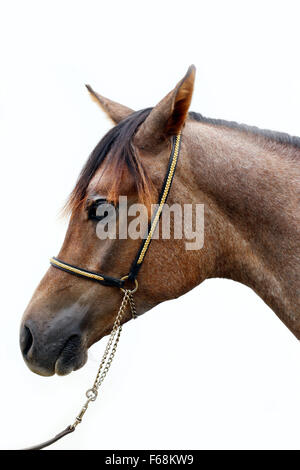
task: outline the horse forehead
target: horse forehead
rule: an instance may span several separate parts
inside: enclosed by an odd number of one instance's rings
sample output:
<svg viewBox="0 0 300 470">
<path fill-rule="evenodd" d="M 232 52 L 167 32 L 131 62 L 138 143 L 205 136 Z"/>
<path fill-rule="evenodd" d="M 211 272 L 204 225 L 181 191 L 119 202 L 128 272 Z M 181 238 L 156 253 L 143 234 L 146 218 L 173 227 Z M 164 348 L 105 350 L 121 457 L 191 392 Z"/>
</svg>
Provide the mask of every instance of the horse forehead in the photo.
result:
<svg viewBox="0 0 300 470">
<path fill-rule="evenodd" d="M 110 172 L 106 170 L 105 172 L 105 168 L 102 164 L 96 171 L 89 183 L 88 188 L 87 187 L 88 192 L 93 192 L 105 193 L 109 187 L 109 185 L 112 181 L 112 177 L 111 172 Z"/>
<path fill-rule="evenodd" d="M 121 186 L 120 184 L 121 193 L 125 195 L 131 192 L 133 186 L 133 182 L 128 171 L 124 171 L 122 175 L 117 172 L 112 170 L 108 164 L 104 161 L 103 164 L 97 169 L 90 182 L 88 186 L 87 191 L 89 194 L 94 193 L 105 195 L 110 190 L 111 186 L 116 178 L 121 178 Z"/>
</svg>

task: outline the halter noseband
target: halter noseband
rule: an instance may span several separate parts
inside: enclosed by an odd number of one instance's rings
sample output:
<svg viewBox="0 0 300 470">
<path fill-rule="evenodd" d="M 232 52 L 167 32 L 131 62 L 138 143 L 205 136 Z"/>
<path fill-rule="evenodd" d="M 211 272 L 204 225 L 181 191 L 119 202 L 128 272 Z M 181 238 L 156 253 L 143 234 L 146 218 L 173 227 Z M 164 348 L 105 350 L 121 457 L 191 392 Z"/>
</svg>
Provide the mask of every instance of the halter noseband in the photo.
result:
<svg viewBox="0 0 300 470">
<path fill-rule="evenodd" d="M 172 150 L 170 155 L 168 167 L 161 191 L 157 209 L 153 216 L 147 232 L 147 236 L 142 242 L 140 248 L 132 264 L 129 274 L 120 278 L 115 278 L 78 267 L 65 262 L 55 257 L 50 258 L 50 262 L 53 267 L 74 275 L 97 282 L 103 285 L 113 287 L 123 288 L 126 280 L 135 282 L 137 287 L 136 278 L 143 262 L 159 220 L 170 190 L 174 175 L 180 150 L 181 136 L 180 132 L 178 135 L 173 137 Z"/>
</svg>

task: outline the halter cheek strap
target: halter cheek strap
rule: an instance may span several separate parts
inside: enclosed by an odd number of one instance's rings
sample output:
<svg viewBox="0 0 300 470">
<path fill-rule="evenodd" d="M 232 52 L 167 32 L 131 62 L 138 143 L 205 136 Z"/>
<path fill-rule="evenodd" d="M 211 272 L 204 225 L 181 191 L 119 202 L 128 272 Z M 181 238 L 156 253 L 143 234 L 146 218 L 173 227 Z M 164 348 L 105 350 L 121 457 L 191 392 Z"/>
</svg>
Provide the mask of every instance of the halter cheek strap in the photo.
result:
<svg viewBox="0 0 300 470">
<path fill-rule="evenodd" d="M 153 216 L 148 228 L 148 234 L 145 238 L 141 245 L 136 257 L 131 267 L 128 277 L 131 280 L 135 280 L 145 258 L 147 251 L 148 250 L 154 233 L 161 216 L 164 205 L 166 203 L 170 190 L 175 172 L 179 155 L 180 149 L 181 137 L 180 133 L 173 138 L 173 142 L 171 154 L 169 160 L 168 168 L 166 174 L 159 197 L 159 201 L 157 209 Z"/>
<path fill-rule="evenodd" d="M 177 164 L 180 149 L 181 137 L 180 133 L 172 138 L 172 149 L 166 174 L 161 191 L 157 209 L 153 216 L 149 225 L 147 233 L 142 242 L 139 250 L 133 262 L 129 274 L 120 278 L 116 278 L 91 271 L 69 264 L 53 256 L 50 260 L 51 265 L 56 268 L 66 272 L 89 280 L 94 281 L 106 286 L 123 288 L 126 280 L 135 281 L 147 253 L 154 233 L 161 216 L 164 205 L 166 203 L 170 190 Z"/>
</svg>

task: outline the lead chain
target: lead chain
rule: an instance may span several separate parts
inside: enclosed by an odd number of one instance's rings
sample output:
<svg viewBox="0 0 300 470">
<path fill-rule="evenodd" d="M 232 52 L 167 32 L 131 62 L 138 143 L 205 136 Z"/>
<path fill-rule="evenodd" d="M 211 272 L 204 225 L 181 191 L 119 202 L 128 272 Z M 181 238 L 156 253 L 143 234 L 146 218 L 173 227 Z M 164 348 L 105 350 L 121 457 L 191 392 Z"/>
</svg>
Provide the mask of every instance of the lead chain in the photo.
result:
<svg viewBox="0 0 300 470">
<path fill-rule="evenodd" d="M 137 317 L 135 304 L 131 290 L 124 290 L 124 295 L 117 315 L 106 347 L 92 388 L 88 389 L 86 393 L 87 400 L 76 418 L 74 423 L 70 426 L 71 429 L 75 429 L 77 425 L 81 423 L 84 415 L 88 408 L 89 404 L 97 399 L 99 388 L 103 382 L 110 368 L 116 352 L 122 329 L 121 321 L 125 314 L 127 305 L 129 305 L 133 319 Z"/>
</svg>

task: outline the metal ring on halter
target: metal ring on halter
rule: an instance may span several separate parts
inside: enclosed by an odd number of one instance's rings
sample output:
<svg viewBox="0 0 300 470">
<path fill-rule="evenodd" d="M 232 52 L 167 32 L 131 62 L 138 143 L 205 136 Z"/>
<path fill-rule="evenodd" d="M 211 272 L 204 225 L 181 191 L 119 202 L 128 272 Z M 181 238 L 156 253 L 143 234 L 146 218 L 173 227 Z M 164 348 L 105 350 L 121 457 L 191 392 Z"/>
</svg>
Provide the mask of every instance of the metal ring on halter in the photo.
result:
<svg viewBox="0 0 300 470">
<path fill-rule="evenodd" d="M 121 291 L 125 293 L 126 290 L 129 291 L 130 294 L 134 294 L 138 289 L 138 283 L 137 279 L 134 279 L 135 286 L 132 290 L 123 288 L 121 288 L 120 287 Z M 128 275 L 121 277 L 121 281 L 124 281 L 128 279 L 129 277 L 129 275 Z"/>
</svg>

